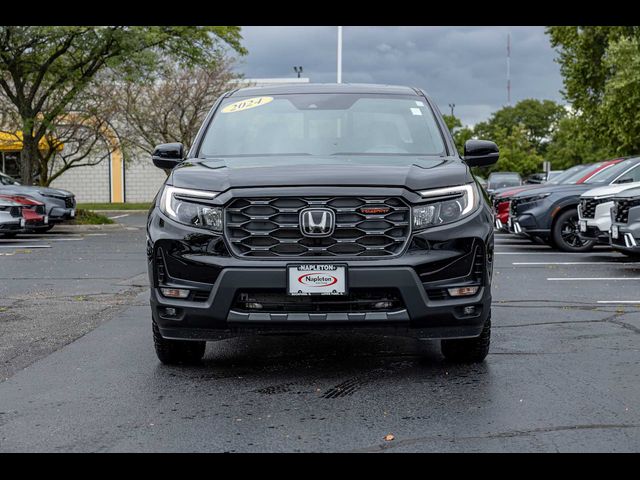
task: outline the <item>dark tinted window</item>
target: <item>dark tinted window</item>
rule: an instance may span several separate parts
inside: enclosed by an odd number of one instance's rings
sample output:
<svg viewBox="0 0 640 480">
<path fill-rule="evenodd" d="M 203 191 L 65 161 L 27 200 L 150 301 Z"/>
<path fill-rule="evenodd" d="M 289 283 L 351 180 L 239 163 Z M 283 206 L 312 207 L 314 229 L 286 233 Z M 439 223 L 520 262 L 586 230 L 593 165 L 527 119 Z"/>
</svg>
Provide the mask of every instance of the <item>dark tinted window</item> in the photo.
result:
<svg viewBox="0 0 640 480">
<path fill-rule="evenodd" d="M 433 113 L 425 100 L 418 96 L 339 94 L 299 94 L 295 95 L 277 95 L 242 99 L 233 97 L 225 100 L 218 109 L 209 127 L 199 153 L 201 157 L 231 156 L 292 155 L 438 155 L 445 151 L 442 136 Z"/>
</svg>

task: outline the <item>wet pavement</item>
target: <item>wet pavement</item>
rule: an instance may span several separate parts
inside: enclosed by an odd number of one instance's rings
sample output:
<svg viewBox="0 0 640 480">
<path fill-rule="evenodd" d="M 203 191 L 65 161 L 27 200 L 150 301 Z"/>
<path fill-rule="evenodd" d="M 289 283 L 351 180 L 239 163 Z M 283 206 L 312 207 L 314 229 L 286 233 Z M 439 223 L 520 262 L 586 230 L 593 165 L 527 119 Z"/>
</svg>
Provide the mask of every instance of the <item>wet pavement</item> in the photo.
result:
<svg viewBox="0 0 640 480">
<path fill-rule="evenodd" d="M 20 275 L 31 280 L 6 288 L 17 268 L 6 269 L 1 256 L 2 299 L 33 291 L 39 284 L 54 289 L 49 277 L 55 277 L 70 292 L 129 296 L 106 319 L 99 316 L 98 326 L 74 341 L 41 357 L 0 384 L 0 451 L 528 451 L 638 451 L 640 447 L 640 342 L 640 265 L 602 248 L 590 254 L 562 254 L 524 240 L 498 235 L 494 292 L 492 349 L 484 365 L 453 365 L 443 360 L 437 343 L 400 338 L 356 335 L 322 335 L 237 338 L 209 344 L 201 367 L 166 367 L 156 360 L 151 339 L 148 294 L 139 285 L 144 277 L 144 230 L 122 230 L 92 239 L 54 244 L 41 281 L 36 267 Z M 70 248 L 84 248 L 82 255 L 97 253 L 96 259 L 75 263 Z M 140 224 L 135 215 L 127 220 L 130 229 Z M 82 273 L 85 281 L 73 283 Z"/>
</svg>

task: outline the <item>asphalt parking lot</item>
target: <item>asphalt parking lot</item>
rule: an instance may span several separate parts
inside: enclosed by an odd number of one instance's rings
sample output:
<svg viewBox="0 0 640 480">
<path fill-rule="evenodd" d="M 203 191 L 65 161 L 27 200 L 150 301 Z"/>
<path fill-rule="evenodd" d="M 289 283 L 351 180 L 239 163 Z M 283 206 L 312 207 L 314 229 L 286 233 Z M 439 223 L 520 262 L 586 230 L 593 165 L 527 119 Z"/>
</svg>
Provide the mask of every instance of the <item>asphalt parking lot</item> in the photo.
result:
<svg viewBox="0 0 640 480">
<path fill-rule="evenodd" d="M 498 235 L 494 292 L 492 349 L 484 365 L 451 365 L 442 359 L 437 344 L 398 338 L 337 335 L 232 339 L 209 344 L 204 363 L 198 367 L 166 367 L 154 355 L 145 285 L 144 214 L 131 214 L 120 219 L 124 226 L 97 232 L 51 231 L 52 235 L 0 242 L 0 309 L 0 451 L 579 451 L 638 451 L 640 447 L 640 343 L 640 264 L 603 248 L 584 254 L 565 254 L 509 236 Z"/>
</svg>

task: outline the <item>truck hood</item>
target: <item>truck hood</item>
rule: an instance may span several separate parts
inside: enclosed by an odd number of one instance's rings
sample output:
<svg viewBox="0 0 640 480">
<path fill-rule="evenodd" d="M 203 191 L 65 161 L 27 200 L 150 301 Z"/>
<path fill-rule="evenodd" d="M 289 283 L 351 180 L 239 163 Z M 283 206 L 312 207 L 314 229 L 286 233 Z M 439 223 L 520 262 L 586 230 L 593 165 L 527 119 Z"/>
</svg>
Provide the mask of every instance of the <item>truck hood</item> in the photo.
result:
<svg viewBox="0 0 640 480">
<path fill-rule="evenodd" d="M 191 159 L 182 163 L 173 170 L 167 183 L 179 187 L 223 192 L 231 188 L 255 187 L 318 186 L 357 186 L 402 187 L 415 190 L 453 186 L 472 182 L 473 178 L 468 167 L 459 159 L 438 157 L 398 156 L 340 156 L 320 157 L 316 156 L 284 157 L 261 156 L 263 157 L 242 157 L 211 159 Z"/>
<path fill-rule="evenodd" d="M 46 187 L 34 186 L 14 185 L 10 185 L 4 186 L 0 186 L 0 193 L 5 193 L 9 192 L 19 194 L 39 194 L 62 197 L 66 197 L 73 196 L 73 193 L 65 190 L 57 189 Z"/>
<path fill-rule="evenodd" d="M 621 192 L 616 195 L 616 198 L 635 198 L 640 197 L 640 187 L 636 187 L 636 188 L 625 190 Z"/>
<path fill-rule="evenodd" d="M 542 188 L 542 185 L 536 184 L 538 185 L 525 185 L 517 187 L 508 187 L 500 189 L 495 190 L 492 192 L 495 198 L 503 198 L 510 197 L 518 193 L 535 189 Z"/>
<path fill-rule="evenodd" d="M 541 195 L 547 193 L 565 195 L 580 195 L 585 192 L 604 185 L 602 184 L 561 184 L 557 185 L 549 186 L 538 188 L 532 191 L 523 191 L 513 196 L 513 198 L 524 198 L 534 194 L 537 195 Z"/>
<path fill-rule="evenodd" d="M 586 198 L 593 198 L 614 196 L 615 195 L 625 191 L 640 187 L 640 182 L 634 182 L 632 183 L 618 184 L 595 188 L 588 191 L 582 194 L 581 197 Z"/>
</svg>

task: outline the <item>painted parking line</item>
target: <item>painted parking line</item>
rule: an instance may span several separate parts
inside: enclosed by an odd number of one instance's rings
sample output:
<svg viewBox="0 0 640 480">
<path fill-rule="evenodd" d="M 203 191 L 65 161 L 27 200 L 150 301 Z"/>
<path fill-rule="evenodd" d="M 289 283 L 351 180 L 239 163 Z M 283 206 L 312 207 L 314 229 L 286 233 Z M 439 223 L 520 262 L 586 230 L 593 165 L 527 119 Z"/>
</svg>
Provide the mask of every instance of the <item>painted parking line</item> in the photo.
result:
<svg viewBox="0 0 640 480">
<path fill-rule="evenodd" d="M 0 248 L 5 248 L 17 250 L 15 249 L 38 248 L 51 248 L 51 246 L 49 245 L 28 245 L 19 244 L 15 245 L 0 245 Z"/>
<path fill-rule="evenodd" d="M 578 253 L 556 252 L 551 251 L 549 252 L 502 252 L 498 251 L 494 253 L 497 255 L 563 255 L 567 256 L 576 257 L 587 255 L 593 256 L 596 255 L 607 255 L 607 257 L 611 257 L 611 256 L 619 258 L 627 258 L 616 254 L 612 252 L 611 254 L 587 252 Z"/>
<path fill-rule="evenodd" d="M 618 277 L 602 278 L 594 277 L 596 278 L 588 277 L 571 278 L 555 277 L 550 277 L 546 279 L 549 281 L 604 281 L 602 282 L 609 281 L 640 281 L 640 277 Z"/>
<path fill-rule="evenodd" d="M 117 219 L 127 217 L 131 214 L 121 214 L 123 215 L 119 215 L 110 217 L 107 218 L 113 219 Z"/>
<path fill-rule="evenodd" d="M 603 262 L 512 262 L 512 265 L 517 266 L 556 265 L 639 265 L 640 262 L 608 262 Z"/>
<path fill-rule="evenodd" d="M 623 300 L 619 301 L 597 301 L 598 304 L 639 304 L 640 306 L 640 300 Z"/>
</svg>

